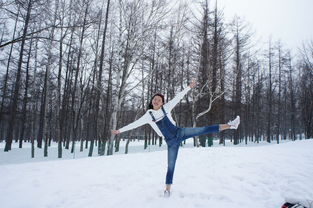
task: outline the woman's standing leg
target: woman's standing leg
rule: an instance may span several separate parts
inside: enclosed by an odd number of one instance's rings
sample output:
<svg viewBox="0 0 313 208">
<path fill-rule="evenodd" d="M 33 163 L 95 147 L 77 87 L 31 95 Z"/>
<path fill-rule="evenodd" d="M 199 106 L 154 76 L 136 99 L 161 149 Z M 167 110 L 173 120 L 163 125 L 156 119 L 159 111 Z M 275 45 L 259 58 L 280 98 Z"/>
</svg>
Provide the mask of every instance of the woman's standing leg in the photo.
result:
<svg viewBox="0 0 313 208">
<path fill-rule="evenodd" d="M 191 128 L 180 128 L 178 131 L 178 139 L 173 144 L 169 145 L 168 146 L 168 165 L 166 177 L 166 190 L 163 194 L 167 197 L 169 197 L 172 183 L 173 181 L 173 177 L 177 158 L 180 142 L 184 139 L 191 137 L 215 132 L 219 132 L 220 130 L 224 130 L 228 128 L 229 128 L 227 124 L 225 124 L 225 126 L 220 125 Z"/>
<path fill-rule="evenodd" d="M 179 144 L 173 144 L 175 145 L 168 146 L 168 165 L 166 177 L 166 190 L 169 191 L 170 191 L 171 185 L 173 181 L 173 178 L 175 167 L 176 162 L 179 148 Z"/>
</svg>

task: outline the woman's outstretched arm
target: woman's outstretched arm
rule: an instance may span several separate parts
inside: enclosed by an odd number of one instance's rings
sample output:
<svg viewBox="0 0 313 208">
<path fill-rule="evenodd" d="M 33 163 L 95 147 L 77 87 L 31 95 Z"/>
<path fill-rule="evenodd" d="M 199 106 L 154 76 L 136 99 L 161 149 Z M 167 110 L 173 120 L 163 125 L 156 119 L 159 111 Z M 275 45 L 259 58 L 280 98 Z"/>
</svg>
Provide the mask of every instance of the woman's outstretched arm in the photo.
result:
<svg viewBox="0 0 313 208">
<path fill-rule="evenodd" d="M 196 86 L 196 84 L 195 80 L 193 80 L 190 85 L 186 87 L 183 91 L 179 92 L 174 98 L 167 103 L 165 105 L 168 110 L 172 110 L 181 100 L 188 92 L 188 91 Z"/>
<path fill-rule="evenodd" d="M 117 134 L 127 131 L 134 129 L 145 124 L 149 122 L 149 120 L 147 116 L 147 113 L 145 113 L 142 117 L 135 121 L 123 127 L 118 130 L 111 130 L 112 134 Z"/>
</svg>

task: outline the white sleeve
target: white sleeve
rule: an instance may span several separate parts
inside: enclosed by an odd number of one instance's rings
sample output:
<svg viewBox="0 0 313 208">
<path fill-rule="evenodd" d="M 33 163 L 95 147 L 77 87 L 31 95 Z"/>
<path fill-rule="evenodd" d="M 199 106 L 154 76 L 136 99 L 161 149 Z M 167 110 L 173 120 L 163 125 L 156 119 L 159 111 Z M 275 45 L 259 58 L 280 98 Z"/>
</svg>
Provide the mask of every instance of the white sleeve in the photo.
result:
<svg viewBox="0 0 313 208">
<path fill-rule="evenodd" d="M 147 118 L 147 113 L 145 113 L 142 117 L 135 121 L 119 129 L 120 133 L 134 129 L 145 124 L 149 122 L 149 120 Z"/>
<path fill-rule="evenodd" d="M 188 85 L 184 90 L 180 92 L 171 100 L 164 105 L 164 108 L 165 106 L 167 110 L 171 111 L 181 100 L 188 92 L 191 89 Z"/>
</svg>

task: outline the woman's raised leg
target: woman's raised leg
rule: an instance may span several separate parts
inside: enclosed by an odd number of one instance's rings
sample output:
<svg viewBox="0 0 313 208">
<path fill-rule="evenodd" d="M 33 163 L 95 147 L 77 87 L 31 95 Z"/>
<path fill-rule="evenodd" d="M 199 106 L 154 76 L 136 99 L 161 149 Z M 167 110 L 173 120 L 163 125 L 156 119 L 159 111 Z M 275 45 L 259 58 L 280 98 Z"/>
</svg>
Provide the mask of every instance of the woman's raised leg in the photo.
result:
<svg viewBox="0 0 313 208">
<path fill-rule="evenodd" d="M 231 121 L 226 124 L 221 124 L 209 126 L 189 128 L 181 128 L 178 130 L 178 134 L 177 134 L 180 141 L 182 141 L 188 138 L 207 134 L 212 133 L 216 133 L 224 130 L 231 129 L 237 129 L 240 123 L 240 117 L 238 116 L 233 120 Z"/>
<path fill-rule="evenodd" d="M 188 127 L 189 128 L 183 128 L 179 129 L 178 135 L 180 140 L 182 141 L 188 138 L 192 138 L 193 137 L 207 134 L 212 133 L 216 133 L 220 131 L 220 126 L 222 125 L 214 125 L 212 126 L 196 127 L 192 128 Z M 224 128 L 226 127 L 222 127 Z M 225 129 L 221 129 L 223 130 Z"/>
</svg>

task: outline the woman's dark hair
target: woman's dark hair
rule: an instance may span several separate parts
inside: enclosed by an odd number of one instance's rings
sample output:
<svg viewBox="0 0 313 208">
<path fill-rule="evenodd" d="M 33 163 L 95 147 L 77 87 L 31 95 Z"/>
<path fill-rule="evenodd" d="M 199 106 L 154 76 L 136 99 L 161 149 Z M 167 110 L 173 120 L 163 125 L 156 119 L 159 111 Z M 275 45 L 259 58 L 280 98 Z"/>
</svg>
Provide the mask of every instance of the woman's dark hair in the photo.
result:
<svg viewBox="0 0 313 208">
<path fill-rule="evenodd" d="M 164 97 L 165 96 L 159 93 L 156 93 L 151 99 L 149 105 L 148 104 L 148 109 L 153 109 L 152 100 L 153 100 L 155 96 L 160 96 L 162 99 L 163 105 L 165 101 Z"/>
</svg>

